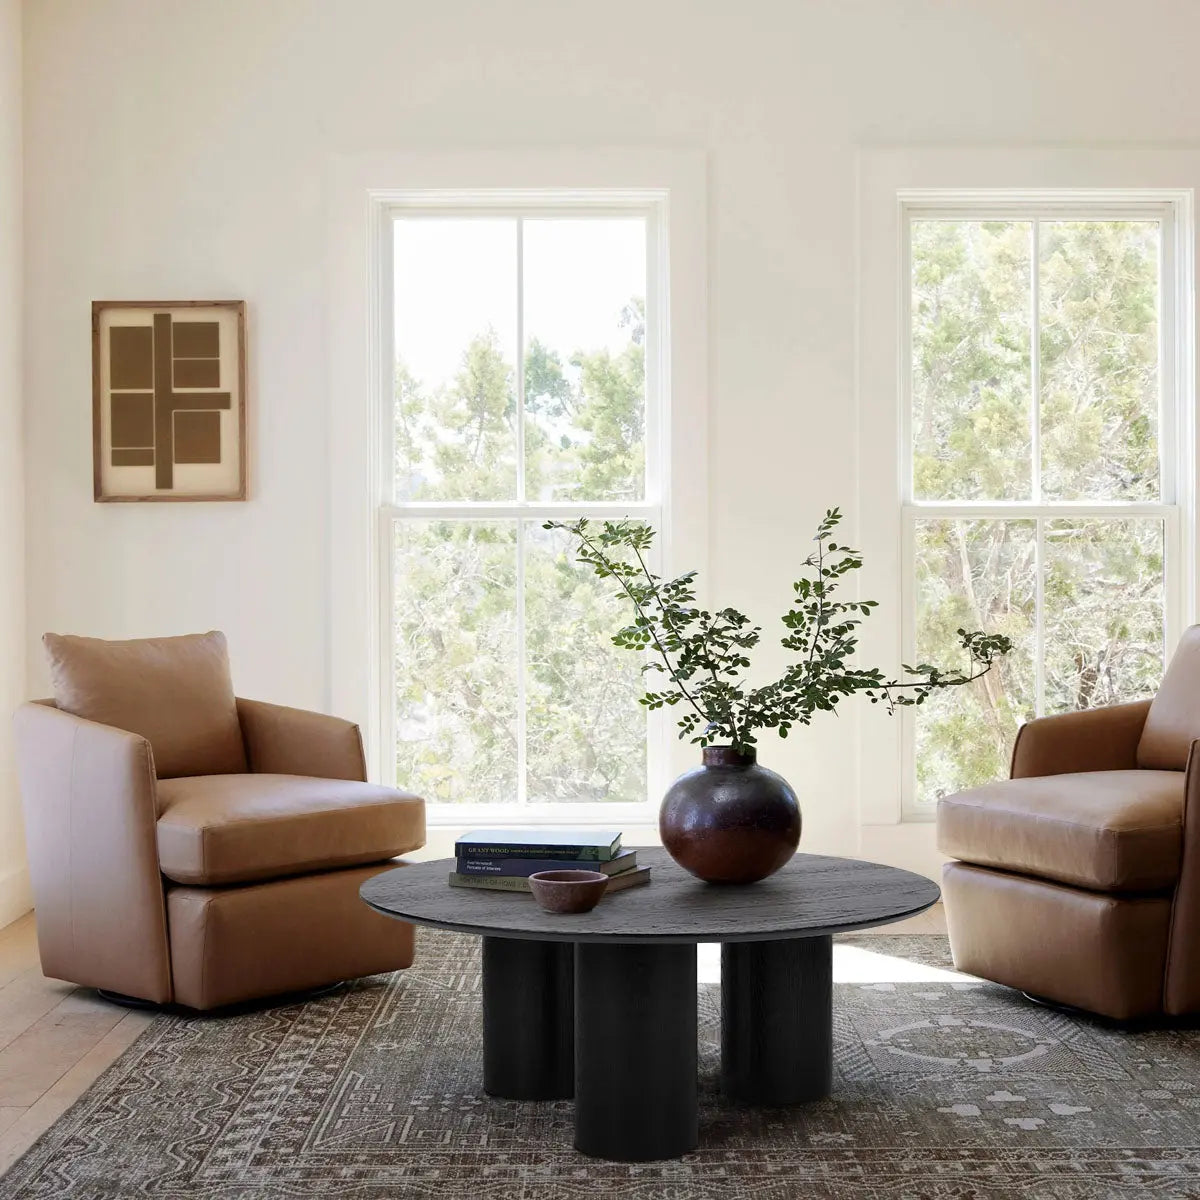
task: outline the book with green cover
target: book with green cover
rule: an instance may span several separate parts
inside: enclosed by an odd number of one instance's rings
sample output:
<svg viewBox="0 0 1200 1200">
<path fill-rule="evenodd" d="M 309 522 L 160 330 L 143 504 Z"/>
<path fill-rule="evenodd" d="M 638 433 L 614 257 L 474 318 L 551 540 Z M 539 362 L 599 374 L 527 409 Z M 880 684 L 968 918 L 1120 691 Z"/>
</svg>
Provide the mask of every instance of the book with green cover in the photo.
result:
<svg viewBox="0 0 1200 1200">
<path fill-rule="evenodd" d="M 467 832 L 455 843 L 455 856 L 462 858 L 485 858 L 510 857 L 582 861 L 609 861 L 620 851 L 621 832 L 549 827 L 542 828 L 479 829 Z"/>
<path fill-rule="evenodd" d="M 512 876 L 465 875 L 452 871 L 449 875 L 449 886 L 485 890 L 527 893 L 531 891 L 528 878 Z M 610 877 L 605 891 L 605 895 L 650 882 L 651 867 L 644 866 L 627 870 Z"/>
</svg>

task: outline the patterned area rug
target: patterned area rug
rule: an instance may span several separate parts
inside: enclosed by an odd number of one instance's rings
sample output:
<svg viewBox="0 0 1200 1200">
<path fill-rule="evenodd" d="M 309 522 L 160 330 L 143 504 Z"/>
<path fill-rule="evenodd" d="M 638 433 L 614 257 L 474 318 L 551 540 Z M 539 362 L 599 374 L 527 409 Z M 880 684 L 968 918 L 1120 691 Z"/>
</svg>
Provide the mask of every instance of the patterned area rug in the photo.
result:
<svg viewBox="0 0 1200 1200">
<path fill-rule="evenodd" d="M 1032 1005 L 1012 992 L 950 973 L 945 939 L 936 937 L 849 938 L 840 943 L 836 1005 L 836 1078 L 833 1099 L 793 1111 L 726 1108 L 717 1094 L 719 994 L 710 984 L 701 992 L 701 1150 L 679 1161 L 631 1166 L 593 1161 L 573 1151 L 571 1103 L 523 1104 L 483 1096 L 479 1068 L 479 962 L 475 940 L 422 930 L 416 967 L 301 1004 L 219 1019 L 162 1016 L 0 1182 L 0 1198 L 226 1200 L 290 1198 L 494 1200 L 745 1200 L 1013 1197 L 1200 1197 L 1200 1033 L 1193 1031 L 1124 1032 Z"/>
</svg>

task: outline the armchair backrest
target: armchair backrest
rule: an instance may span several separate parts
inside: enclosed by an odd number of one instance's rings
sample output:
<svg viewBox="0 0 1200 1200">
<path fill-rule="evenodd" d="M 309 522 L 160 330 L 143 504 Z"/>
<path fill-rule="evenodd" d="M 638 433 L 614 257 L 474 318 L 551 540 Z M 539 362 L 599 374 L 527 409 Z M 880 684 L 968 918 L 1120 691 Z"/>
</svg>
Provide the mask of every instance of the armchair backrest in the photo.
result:
<svg viewBox="0 0 1200 1200">
<path fill-rule="evenodd" d="M 1186 770 L 1193 740 L 1200 738 L 1200 625 L 1189 627 L 1182 636 L 1147 715 L 1137 750 L 1137 764 L 1141 769 Z"/>
<path fill-rule="evenodd" d="M 183 636 L 116 641 L 46 633 L 43 640 L 49 658 L 57 708 L 72 715 L 144 737 L 152 746 L 155 771 L 160 778 L 246 772 L 247 762 L 230 673 L 226 640 L 221 632 Z"/>
</svg>

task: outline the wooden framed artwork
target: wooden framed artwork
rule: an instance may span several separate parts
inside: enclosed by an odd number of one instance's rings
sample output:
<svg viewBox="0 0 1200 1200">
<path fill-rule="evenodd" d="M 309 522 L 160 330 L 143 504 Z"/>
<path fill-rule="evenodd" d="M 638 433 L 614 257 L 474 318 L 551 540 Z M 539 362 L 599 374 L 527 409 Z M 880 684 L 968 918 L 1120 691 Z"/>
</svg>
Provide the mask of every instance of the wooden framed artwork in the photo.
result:
<svg viewBox="0 0 1200 1200">
<path fill-rule="evenodd" d="M 245 304 L 241 301 L 96 301 L 92 306 L 94 499 L 98 502 L 244 500 L 247 494 L 245 392 Z"/>
</svg>

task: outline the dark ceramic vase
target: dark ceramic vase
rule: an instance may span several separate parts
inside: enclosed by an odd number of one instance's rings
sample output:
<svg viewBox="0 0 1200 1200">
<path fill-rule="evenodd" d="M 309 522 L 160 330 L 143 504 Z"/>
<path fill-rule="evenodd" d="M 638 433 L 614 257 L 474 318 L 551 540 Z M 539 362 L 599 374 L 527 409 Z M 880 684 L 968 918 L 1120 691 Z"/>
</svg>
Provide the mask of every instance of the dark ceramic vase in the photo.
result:
<svg viewBox="0 0 1200 1200">
<path fill-rule="evenodd" d="M 663 844 L 674 860 L 695 876 L 710 883 L 752 883 L 763 879 L 780 869 L 795 853 L 801 833 L 801 814 L 795 792 L 781 776 L 757 765 L 755 750 L 740 752 L 727 745 L 703 748 L 703 766 L 679 777 L 666 792 L 660 811 L 659 827 Z"/>
</svg>

